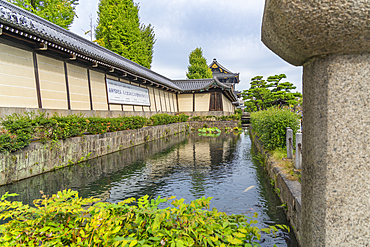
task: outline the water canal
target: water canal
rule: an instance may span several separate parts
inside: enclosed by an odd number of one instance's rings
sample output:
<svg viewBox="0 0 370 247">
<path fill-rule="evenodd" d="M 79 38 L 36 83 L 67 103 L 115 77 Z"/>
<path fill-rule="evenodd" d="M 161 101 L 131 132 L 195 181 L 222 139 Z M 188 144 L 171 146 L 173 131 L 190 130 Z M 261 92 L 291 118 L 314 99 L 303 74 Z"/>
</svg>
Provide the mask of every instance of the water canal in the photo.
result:
<svg viewBox="0 0 370 247">
<path fill-rule="evenodd" d="M 0 187 L 1 195 L 7 191 L 20 194 L 16 199 L 21 200 L 25 203 L 32 203 L 33 199 L 40 198 L 40 190 L 49 195 L 67 188 L 78 190 L 83 197 L 94 196 L 113 203 L 131 197 L 139 197 L 147 194 L 152 197 L 162 196 L 167 197 L 174 195 L 178 198 L 185 198 L 186 202 L 203 196 L 212 197 L 211 206 L 230 214 L 248 214 L 258 213 L 258 227 L 277 224 L 288 224 L 283 209 L 278 207 L 281 203 L 275 194 L 268 178 L 262 167 L 254 157 L 252 145 L 248 134 L 243 132 L 240 136 L 232 134 L 223 134 L 217 138 L 207 137 L 199 137 L 195 132 L 189 135 L 183 134 L 150 142 L 80 164 L 20 181 L 11 185 Z M 293 233 L 280 231 L 275 239 L 268 235 L 262 235 L 261 246 L 298 246 Z M 246 188 L 252 188 L 245 192 Z"/>
</svg>

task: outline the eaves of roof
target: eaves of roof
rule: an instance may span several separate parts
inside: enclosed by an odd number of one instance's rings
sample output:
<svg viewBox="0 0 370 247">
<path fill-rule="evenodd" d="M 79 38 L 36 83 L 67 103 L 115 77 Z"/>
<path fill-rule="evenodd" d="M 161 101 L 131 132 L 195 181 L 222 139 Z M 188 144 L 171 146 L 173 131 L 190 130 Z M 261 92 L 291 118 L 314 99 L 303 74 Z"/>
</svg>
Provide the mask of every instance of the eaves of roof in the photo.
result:
<svg viewBox="0 0 370 247">
<path fill-rule="evenodd" d="M 231 74 L 237 74 L 235 73 L 234 73 L 229 70 L 223 66 L 215 59 L 213 61 L 209 66 L 210 69 L 212 65 L 215 64 L 219 67 L 223 69 L 225 71 Z"/>
<path fill-rule="evenodd" d="M 185 92 L 202 92 L 207 91 L 211 88 L 220 88 L 225 91 L 226 91 L 226 93 L 232 101 L 236 101 L 236 97 L 231 87 L 225 84 L 220 82 L 215 76 L 213 79 L 193 79 L 177 80 L 173 80 L 173 83 L 177 85 Z"/>
<path fill-rule="evenodd" d="M 170 79 L 142 66 L 131 61 L 113 52 L 98 45 L 75 34 L 25 10 L 7 2 L 0 0 L 0 27 L 48 45 L 54 45 L 61 50 L 75 55 L 86 60 L 126 72 L 142 78 L 162 85 L 178 91 L 183 91 L 178 86 L 173 83 Z"/>
</svg>

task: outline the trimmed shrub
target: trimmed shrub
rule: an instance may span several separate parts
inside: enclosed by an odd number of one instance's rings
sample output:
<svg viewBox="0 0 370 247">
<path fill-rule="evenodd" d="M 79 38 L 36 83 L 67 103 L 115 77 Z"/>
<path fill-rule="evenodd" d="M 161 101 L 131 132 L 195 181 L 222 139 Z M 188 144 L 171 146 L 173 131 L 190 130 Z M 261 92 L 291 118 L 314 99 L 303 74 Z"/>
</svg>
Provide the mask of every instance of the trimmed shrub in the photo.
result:
<svg viewBox="0 0 370 247">
<path fill-rule="evenodd" d="M 251 124 L 253 131 L 257 134 L 267 150 L 273 150 L 277 148 L 282 148 L 286 147 L 286 128 L 289 127 L 293 130 L 294 136 L 299 128 L 299 116 L 296 114 L 286 109 L 270 108 L 264 111 L 260 111 L 251 113 Z"/>
</svg>

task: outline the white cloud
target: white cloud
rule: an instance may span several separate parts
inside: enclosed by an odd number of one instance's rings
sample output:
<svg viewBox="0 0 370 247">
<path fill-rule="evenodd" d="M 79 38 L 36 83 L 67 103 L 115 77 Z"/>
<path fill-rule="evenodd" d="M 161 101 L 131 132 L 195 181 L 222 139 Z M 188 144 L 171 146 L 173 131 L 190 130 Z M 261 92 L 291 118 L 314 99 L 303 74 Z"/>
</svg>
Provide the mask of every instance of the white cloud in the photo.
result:
<svg viewBox="0 0 370 247">
<path fill-rule="evenodd" d="M 185 78 L 188 62 L 188 54 L 197 47 L 202 47 L 205 56 L 209 64 L 215 58 L 232 72 L 240 72 L 241 83 L 236 87 L 240 90 L 248 88 L 250 79 L 257 75 L 267 76 L 284 73 L 288 76 L 288 80 L 294 83 L 301 92 L 301 79 L 302 69 L 289 65 L 264 46 L 260 40 L 260 31 L 264 4 L 265 0 L 236 0 L 230 1 L 216 0 L 139 0 L 140 9 L 139 14 L 142 22 L 146 24 L 151 23 L 154 27 L 157 41 L 154 48 L 154 54 L 152 68 L 156 72 L 173 79 Z M 88 29 L 88 18 L 90 13 L 96 18 L 98 0 L 80 0 L 80 4 L 77 9 L 78 18 L 71 29 L 78 34 L 83 35 L 82 29 Z"/>
</svg>

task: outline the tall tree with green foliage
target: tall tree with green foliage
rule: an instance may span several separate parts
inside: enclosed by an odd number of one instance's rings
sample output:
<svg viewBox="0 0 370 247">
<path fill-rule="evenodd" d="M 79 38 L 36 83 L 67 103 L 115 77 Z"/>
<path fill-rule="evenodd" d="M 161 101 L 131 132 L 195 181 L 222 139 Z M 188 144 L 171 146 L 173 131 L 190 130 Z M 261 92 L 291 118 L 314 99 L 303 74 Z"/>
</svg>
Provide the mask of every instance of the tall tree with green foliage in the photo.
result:
<svg viewBox="0 0 370 247">
<path fill-rule="evenodd" d="M 78 0 L 8 0 L 8 1 L 41 17 L 49 21 L 66 29 L 69 29 L 73 21 L 76 16 L 76 7 L 78 4 Z"/>
<path fill-rule="evenodd" d="M 289 82 L 282 82 L 282 80 L 287 78 L 288 77 L 284 74 L 280 74 L 280 75 L 269 76 L 267 80 L 269 82 L 270 82 L 268 86 L 271 88 L 272 99 L 275 100 L 283 100 L 287 102 L 290 106 L 298 104 L 298 101 L 295 99 L 302 97 L 302 94 L 298 92 L 290 92 L 295 89 L 297 88 L 295 87 L 293 83 Z"/>
<path fill-rule="evenodd" d="M 189 62 L 188 71 L 186 75 L 188 79 L 198 79 L 211 78 L 213 77 L 211 69 L 208 67 L 206 59 L 203 57 L 203 53 L 202 48 L 197 48 L 191 52 L 189 56 Z"/>
<path fill-rule="evenodd" d="M 297 98 L 302 97 L 302 94 L 298 92 L 294 93 L 290 91 L 296 89 L 293 83 L 287 82 L 282 82 L 282 80 L 287 78 L 285 74 L 281 74 L 279 75 L 269 76 L 267 80 L 263 80 L 263 76 L 257 76 L 251 79 L 251 83 L 250 89 L 246 90 L 242 92 L 243 99 L 245 100 L 246 111 L 251 112 L 265 110 L 273 105 L 277 101 L 279 100 L 287 102 L 291 106 L 298 104 Z"/>
<path fill-rule="evenodd" d="M 242 93 L 243 99 L 247 101 L 245 102 L 246 110 L 246 111 L 251 112 L 263 110 L 267 109 L 269 106 L 268 102 L 272 101 L 271 100 L 271 92 L 268 88 L 269 86 L 267 81 L 263 79 L 263 76 L 256 76 L 251 79 L 251 83 L 250 89 L 246 90 L 245 89 Z"/>
<path fill-rule="evenodd" d="M 150 24 L 147 26 L 141 23 L 138 14 L 139 10 L 139 6 L 132 1 L 134 0 L 100 0 L 98 12 L 98 24 L 95 31 L 96 33 L 96 40 L 98 44 L 124 57 L 145 67 L 150 68 L 151 66 L 153 54 L 153 49 L 155 41 L 155 36 L 153 26 Z"/>
</svg>

